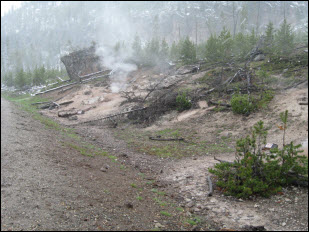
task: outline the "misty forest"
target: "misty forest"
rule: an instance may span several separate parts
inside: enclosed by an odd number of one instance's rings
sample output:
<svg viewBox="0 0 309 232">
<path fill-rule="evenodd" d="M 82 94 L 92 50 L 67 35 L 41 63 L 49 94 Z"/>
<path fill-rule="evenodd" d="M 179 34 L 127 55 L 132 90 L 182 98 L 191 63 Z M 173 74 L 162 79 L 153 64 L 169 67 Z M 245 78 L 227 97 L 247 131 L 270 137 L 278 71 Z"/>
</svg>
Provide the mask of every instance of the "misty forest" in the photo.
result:
<svg viewBox="0 0 309 232">
<path fill-rule="evenodd" d="M 1 230 L 182 230 L 201 231 L 210 230 L 233 231 L 308 231 L 308 1 L 42 1 L 25 1 L 8 9 L 1 17 Z"/>
<path fill-rule="evenodd" d="M 109 55 L 115 56 L 119 54 L 122 58 L 129 59 L 140 65 L 156 65 L 160 61 L 175 62 L 180 61 L 186 64 L 191 64 L 199 60 L 205 60 L 212 62 L 235 59 L 244 61 L 262 35 L 266 36 L 269 52 L 273 54 L 289 54 L 296 44 L 305 44 L 308 40 L 308 4 L 304 2 L 274 2 L 260 1 L 238 2 L 95 2 L 49 2 L 24 2 L 20 8 L 10 11 L 1 18 L 1 83 L 10 86 L 21 88 L 26 85 L 30 86 L 43 84 L 57 80 L 56 76 L 66 76 L 65 69 L 60 59 L 62 55 L 84 47 L 88 47 L 93 42 L 108 49 Z"/>
</svg>

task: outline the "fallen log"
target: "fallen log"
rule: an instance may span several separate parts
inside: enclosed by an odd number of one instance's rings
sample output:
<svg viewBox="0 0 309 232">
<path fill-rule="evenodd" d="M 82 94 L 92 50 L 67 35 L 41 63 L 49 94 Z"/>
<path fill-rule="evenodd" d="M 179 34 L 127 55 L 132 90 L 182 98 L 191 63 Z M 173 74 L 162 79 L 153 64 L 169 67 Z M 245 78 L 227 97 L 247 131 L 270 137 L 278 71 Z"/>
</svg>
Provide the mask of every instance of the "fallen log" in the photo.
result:
<svg viewBox="0 0 309 232">
<path fill-rule="evenodd" d="M 33 103 L 30 105 L 44 104 L 49 104 L 49 105 L 54 101 L 49 101 L 45 102 L 39 102 Z M 57 99 L 53 102 L 56 102 L 62 99 L 64 97 L 61 97 Z"/>
<path fill-rule="evenodd" d="M 199 95 L 199 97 L 203 97 L 207 95 L 205 94 L 208 94 L 214 91 L 216 89 L 214 88 L 211 89 L 205 92 L 204 93 L 203 95 Z"/>
<path fill-rule="evenodd" d="M 74 110 L 72 111 L 59 111 L 58 113 L 58 117 L 70 117 L 70 116 L 78 114 L 78 111 Z"/>
<path fill-rule="evenodd" d="M 54 102 L 50 101 L 52 102 L 47 102 L 47 104 L 40 107 L 38 108 L 41 109 L 48 109 L 46 108 L 52 109 L 56 107 L 57 106 L 59 107 L 61 105 L 67 105 L 72 103 L 75 101 L 69 101 L 61 103 L 57 103 L 55 100 Z"/>
<path fill-rule="evenodd" d="M 209 187 L 209 193 L 208 191 L 207 196 L 212 196 L 213 194 L 213 186 L 210 176 L 207 176 Z"/>
<path fill-rule="evenodd" d="M 32 103 L 31 105 L 45 104 L 50 103 L 51 103 L 51 101 L 48 101 L 44 102 L 40 102 Z"/>
<path fill-rule="evenodd" d="M 54 88 L 47 90 L 43 92 L 36 93 L 35 95 L 38 95 L 53 91 L 63 88 L 69 86 L 74 85 L 80 83 L 78 82 L 74 82 L 72 83 L 71 83 L 64 85 Z"/>
<path fill-rule="evenodd" d="M 69 86 L 79 84 L 86 83 L 92 80 L 102 77 L 106 77 L 110 76 L 110 74 L 106 74 L 106 75 L 95 77 L 94 77 L 87 79 L 80 81 L 82 82 L 77 81 L 79 82 L 75 82 L 64 85 L 51 89 L 47 90 L 43 92 L 36 93 L 35 95 L 43 94 L 49 92 L 53 91 Z"/>
<path fill-rule="evenodd" d="M 308 102 L 300 102 L 299 105 L 308 105 Z"/>
<path fill-rule="evenodd" d="M 149 107 L 145 107 L 137 109 L 136 109 L 120 113 L 111 115 L 101 118 L 93 120 L 86 121 L 79 123 L 82 124 L 92 122 L 103 120 L 108 119 L 122 115 L 130 113 L 136 111 L 144 110 L 148 108 Z"/>
<path fill-rule="evenodd" d="M 165 141 L 184 141 L 184 138 L 167 138 L 167 139 L 155 137 L 149 137 L 150 140 Z"/>
<path fill-rule="evenodd" d="M 52 102 L 51 102 L 48 104 L 44 105 L 38 108 L 41 109 L 45 109 L 49 108 L 52 104 Z"/>
<path fill-rule="evenodd" d="M 86 83 L 93 80 L 103 77 L 109 77 L 110 76 L 110 72 L 109 74 L 101 75 L 103 76 L 92 77 L 81 81 L 81 83 Z"/>
<path fill-rule="evenodd" d="M 70 87 L 65 89 L 61 89 L 58 93 L 58 94 L 63 93 L 74 88 L 76 86 L 72 86 Z"/>
<path fill-rule="evenodd" d="M 92 73 L 82 76 L 77 75 L 80 76 L 78 77 L 82 79 L 88 77 L 101 73 L 108 71 L 111 72 L 111 70 L 103 70 L 93 73 Z"/>
<path fill-rule="evenodd" d="M 303 83 L 308 81 L 309 80 L 305 80 L 301 81 L 295 84 L 289 86 L 283 89 L 286 90 L 292 88 L 294 88 Z"/>
<path fill-rule="evenodd" d="M 226 163 L 233 164 L 233 162 L 227 161 L 222 160 L 218 159 L 214 156 L 214 159 L 222 163 Z"/>
<path fill-rule="evenodd" d="M 210 100 L 209 103 L 215 105 L 229 107 L 231 107 L 231 105 L 226 103 L 220 103 L 214 102 Z"/>
<path fill-rule="evenodd" d="M 70 100 L 72 101 L 68 101 L 60 103 L 58 104 L 60 105 L 67 105 L 73 103 L 75 101 Z"/>
</svg>

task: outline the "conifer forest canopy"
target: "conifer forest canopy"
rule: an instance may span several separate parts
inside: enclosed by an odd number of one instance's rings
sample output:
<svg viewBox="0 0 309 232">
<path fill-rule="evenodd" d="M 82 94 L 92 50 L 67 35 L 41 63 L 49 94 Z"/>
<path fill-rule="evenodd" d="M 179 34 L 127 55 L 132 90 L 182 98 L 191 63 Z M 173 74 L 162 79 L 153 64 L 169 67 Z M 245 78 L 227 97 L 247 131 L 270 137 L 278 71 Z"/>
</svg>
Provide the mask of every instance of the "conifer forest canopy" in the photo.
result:
<svg viewBox="0 0 309 232">
<path fill-rule="evenodd" d="M 285 18 L 295 36 L 295 40 L 301 40 L 308 36 L 308 1 L 302 1 L 197 1 L 163 1 L 159 2 L 153 1 L 124 2 L 88 1 L 28 1 L 22 3 L 20 7 L 9 11 L 1 17 L 1 84 L 13 85 L 2 80 L 9 80 L 8 75 L 16 78 L 17 74 L 22 70 L 29 73 L 28 84 L 33 85 L 48 81 L 56 76 L 66 75 L 64 66 L 60 58 L 70 52 L 90 46 L 93 41 L 100 46 L 109 47 L 126 52 L 126 57 L 130 56 L 134 58 L 139 49 L 155 49 L 156 44 L 149 44 L 155 38 L 159 41 L 163 51 L 167 55 L 169 60 L 173 59 L 172 49 L 174 44 L 187 37 L 194 46 L 198 46 L 202 49 L 197 49 L 197 58 L 202 59 L 206 56 L 205 43 L 213 35 L 219 36 L 222 30 L 227 30 L 235 40 L 237 35 L 253 35 L 257 38 L 266 31 L 267 26 L 271 21 L 275 31 L 279 29 Z M 44 81 L 38 77 L 45 73 Z M 19 84 L 21 86 L 27 82 Z"/>
</svg>

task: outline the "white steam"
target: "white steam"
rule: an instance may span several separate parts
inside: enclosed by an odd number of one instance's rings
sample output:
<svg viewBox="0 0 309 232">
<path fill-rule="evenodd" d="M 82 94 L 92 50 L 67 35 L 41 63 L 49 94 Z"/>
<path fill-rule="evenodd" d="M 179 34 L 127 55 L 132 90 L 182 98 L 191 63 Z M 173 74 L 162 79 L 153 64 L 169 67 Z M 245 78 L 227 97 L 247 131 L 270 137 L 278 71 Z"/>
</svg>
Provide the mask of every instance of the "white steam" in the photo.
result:
<svg viewBox="0 0 309 232">
<path fill-rule="evenodd" d="M 125 10 L 113 7 L 107 2 L 100 10 L 102 12 L 102 16 L 99 21 L 100 22 L 97 26 L 97 36 L 95 39 L 98 43 L 97 53 L 102 59 L 102 65 L 106 68 L 112 70 L 112 75 L 110 76 L 111 82 L 111 90 L 115 93 L 120 91 L 126 88 L 127 78 L 129 73 L 137 69 L 137 65 L 126 62 L 132 53 L 132 40 L 136 32 L 133 28 L 133 24 L 131 21 L 131 17 L 129 17 L 127 10 Z M 115 47 L 118 42 L 118 48 Z"/>
<path fill-rule="evenodd" d="M 112 70 L 111 77 L 110 75 L 111 82 L 111 86 L 110 86 L 113 93 L 117 93 L 122 90 L 126 88 L 127 78 L 129 73 L 133 71 L 137 70 L 137 66 L 134 64 L 129 63 L 125 62 L 127 53 L 121 49 L 117 53 L 112 49 L 114 48 L 106 47 L 100 47 L 97 52 L 102 58 L 103 64 L 103 66 L 107 68 Z"/>
</svg>

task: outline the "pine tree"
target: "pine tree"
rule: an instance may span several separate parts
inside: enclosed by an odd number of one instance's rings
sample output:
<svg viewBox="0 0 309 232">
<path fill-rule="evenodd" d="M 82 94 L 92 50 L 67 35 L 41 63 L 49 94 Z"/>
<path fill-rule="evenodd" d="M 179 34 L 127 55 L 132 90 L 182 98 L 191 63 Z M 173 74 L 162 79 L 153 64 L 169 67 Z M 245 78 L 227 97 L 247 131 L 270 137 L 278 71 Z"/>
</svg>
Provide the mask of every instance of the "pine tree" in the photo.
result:
<svg viewBox="0 0 309 232">
<path fill-rule="evenodd" d="M 178 47 L 175 41 L 173 41 L 172 45 L 170 50 L 169 57 L 172 61 L 176 61 L 178 60 L 180 56 Z"/>
<path fill-rule="evenodd" d="M 221 59 L 219 60 L 225 60 L 229 59 L 232 53 L 232 49 L 233 43 L 232 37 L 229 31 L 224 27 L 220 34 L 218 38 L 219 42 L 219 54 Z"/>
<path fill-rule="evenodd" d="M 140 37 L 137 34 L 134 39 L 134 41 L 132 45 L 133 53 L 133 58 L 138 61 L 140 61 L 142 53 L 142 49 Z"/>
<path fill-rule="evenodd" d="M 19 89 L 23 88 L 26 84 L 26 79 L 25 74 L 23 68 L 22 68 L 18 70 L 17 69 L 15 83 L 16 87 L 20 88 Z"/>
<path fill-rule="evenodd" d="M 275 33 L 274 27 L 272 22 L 269 22 L 269 24 L 267 26 L 265 34 L 265 48 L 264 50 L 266 53 L 273 54 L 274 50 L 274 31 Z"/>
<path fill-rule="evenodd" d="M 219 47 L 219 43 L 218 39 L 215 35 L 211 35 L 209 39 L 208 39 L 206 43 L 206 47 L 205 52 L 206 50 L 205 56 L 209 62 L 218 62 L 216 61 L 220 60 Z"/>
<path fill-rule="evenodd" d="M 6 72 L 3 76 L 3 82 L 6 86 L 10 87 L 14 86 L 14 81 L 12 72 Z"/>
<path fill-rule="evenodd" d="M 160 58 L 165 60 L 168 56 L 169 52 L 169 48 L 167 43 L 165 39 L 166 38 L 164 38 L 161 43 L 160 54 Z"/>
<path fill-rule="evenodd" d="M 236 58 L 241 59 L 241 60 L 245 58 L 246 55 L 250 52 L 251 48 L 250 46 L 248 37 L 241 32 L 239 32 L 235 37 L 233 43 L 233 52 Z"/>
<path fill-rule="evenodd" d="M 255 30 L 253 29 L 252 28 L 251 33 L 249 37 L 249 42 L 252 49 L 256 44 L 258 40 L 258 38 L 256 36 Z"/>
<path fill-rule="evenodd" d="M 186 39 L 184 41 L 180 51 L 180 55 L 184 64 L 191 64 L 195 62 L 196 60 L 196 51 L 194 43 L 190 41 L 189 37 L 186 37 Z"/>
<path fill-rule="evenodd" d="M 147 43 L 145 48 L 144 51 L 144 64 L 151 66 L 153 66 L 157 63 L 159 59 L 159 55 L 160 47 L 159 40 L 155 38 L 152 39 L 152 40 Z"/>
<path fill-rule="evenodd" d="M 276 50 L 279 54 L 283 55 L 287 55 L 293 50 L 294 46 L 294 35 L 291 28 L 291 25 L 286 22 L 286 20 L 285 18 L 282 24 L 275 37 L 276 43 Z"/>
<path fill-rule="evenodd" d="M 43 65 L 41 68 L 35 68 L 33 78 L 33 85 L 37 86 L 43 84 L 45 84 L 45 69 Z"/>
<path fill-rule="evenodd" d="M 115 55 L 118 56 L 120 53 L 121 48 L 121 44 L 119 40 L 114 46 L 113 49 Z"/>
</svg>

